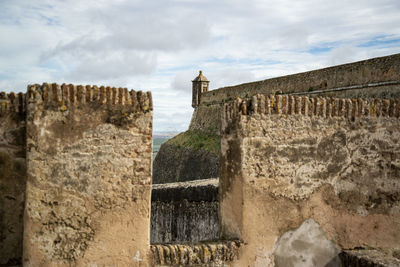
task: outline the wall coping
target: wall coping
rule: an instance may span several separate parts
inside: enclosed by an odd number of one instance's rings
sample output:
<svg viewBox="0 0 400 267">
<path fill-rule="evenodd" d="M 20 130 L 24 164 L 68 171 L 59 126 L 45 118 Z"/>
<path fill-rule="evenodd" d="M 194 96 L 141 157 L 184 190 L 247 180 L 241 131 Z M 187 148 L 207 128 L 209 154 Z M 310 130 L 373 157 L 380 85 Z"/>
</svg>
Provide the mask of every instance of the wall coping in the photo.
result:
<svg viewBox="0 0 400 267">
<path fill-rule="evenodd" d="M 165 202 L 177 201 L 181 201 L 185 200 L 193 202 L 199 202 L 203 201 L 208 202 L 214 202 L 218 201 L 218 194 L 219 178 L 212 178 L 210 179 L 206 179 L 183 182 L 170 183 L 162 184 L 156 184 L 152 185 L 152 202 L 156 201 Z"/>
</svg>

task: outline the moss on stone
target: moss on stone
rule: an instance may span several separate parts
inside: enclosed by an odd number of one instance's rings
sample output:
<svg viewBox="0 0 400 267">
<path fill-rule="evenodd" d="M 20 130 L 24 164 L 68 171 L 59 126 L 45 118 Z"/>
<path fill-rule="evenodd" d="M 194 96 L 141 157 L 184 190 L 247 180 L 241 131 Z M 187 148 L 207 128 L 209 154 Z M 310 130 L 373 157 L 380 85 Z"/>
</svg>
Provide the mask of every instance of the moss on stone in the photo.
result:
<svg viewBox="0 0 400 267">
<path fill-rule="evenodd" d="M 213 153 L 219 153 L 220 145 L 220 141 L 219 136 L 215 134 L 198 131 L 187 131 L 183 132 L 167 141 L 166 144 L 169 144 L 177 146 L 182 147 L 193 149 L 200 149 L 212 152 Z"/>
</svg>

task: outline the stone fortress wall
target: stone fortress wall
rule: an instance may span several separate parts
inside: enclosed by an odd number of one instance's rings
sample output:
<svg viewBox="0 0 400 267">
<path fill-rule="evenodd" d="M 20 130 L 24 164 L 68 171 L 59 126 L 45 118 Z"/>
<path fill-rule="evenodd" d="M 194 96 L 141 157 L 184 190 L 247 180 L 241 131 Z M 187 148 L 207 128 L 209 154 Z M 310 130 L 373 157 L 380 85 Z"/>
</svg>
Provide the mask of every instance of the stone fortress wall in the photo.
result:
<svg viewBox="0 0 400 267">
<path fill-rule="evenodd" d="M 237 100 L 224 106 L 221 137 L 220 210 L 221 226 L 220 230 L 223 238 L 237 238 L 245 242 L 239 252 L 240 258 L 231 266 L 324 266 L 329 263 L 336 267 L 340 261 L 338 255 L 341 250 L 366 249 L 372 248 L 385 252 L 388 258 L 392 257 L 395 263 L 400 264 L 391 254 L 397 255 L 400 248 L 400 111 L 400 99 L 350 99 L 297 96 L 256 95 L 249 100 Z"/>
<path fill-rule="evenodd" d="M 1 256 L 2 264 L 17 264 L 22 262 L 26 266 L 93 266 L 99 265 L 118 266 L 150 266 L 150 215 L 152 136 L 152 101 L 150 92 L 146 93 L 132 91 L 122 88 L 45 84 L 29 86 L 26 97 L 18 97 L 18 103 L 25 103 L 17 112 L 26 111 L 26 115 L 16 116 L 14 109 L 1 117 L 3 136 L 8 138 L 3 143 L 9 157 L 4 159 L 1 165 L 3 169 L 8 168 L 10 172 L 4 172 L 2 192 L 7 192 L 0 208 L 7 211 L 1 221 L 2 229 L 11 229 L 1 241 L 1 246 L 6 248 Z M 9 97 L 1 102 L 2 107 L 13 100 Z M 22 215 L 25 194 L 25 215 Z"/>
<path fill-rule="evenodd" d="M 26 131 L 26 124 L 25 95 L 21 93 L 17 94 L 11 93 L 0 93 L 0 197 L 0 266 L 15 265 L 20 263 L 22 254 L 23 226 L 23 220 L 26 179 L 26 143 L 25 139 Z"/>
<path fill-rule="evenodd" d="M 399 253 L 400 186 L 399 182 L 400 172 L 400 99 L 359 99 L 278 95 L 258 95 L 248 99 L 238 99 L 225 105 L 223 109 L 221 140 L 221 170 L 219 182 L 219 214 L 209 214 L 219 218 L 219 240 L 238 240 L 225 248 L 229 253 L 225 262 L 211 261 L 209 256 L 213 243 L 205 242 L 192 246 L 185 245 L 194 237 L 183 236 L 180 240 L 160 240 L 171 244 L 152 245 L 155 261 L 162 266 L 175 266 L 189 264 L 189 253 L 195 254 L 195 262 L 211 264 L 206 266 L 365 266 L 396 266 L 400 264 Z M 190 199 L 184 192 L 188 187 L 157 185 L 157 196 L 162 191 L 163 201 L 167 202 L 180 197 Z M 161 211 L 164 204 L 157 202 L 157 221 L 169 222 Z M 204 190 L 200 187 L 189 189 L 203 195 L 214 190 Z M 211 219 L 198 217 L 199 225 Z M 175 221 L 186 217 L 183 211 Z M 184 224 L 180 224 L 178 232 L 185 228 Z"/>
<path fill-rule="evenodd" d="M 253 82 L 242 84 L 235 86 L 225 87 L 201 93 L 200 104 L 195 108 L 190 125 L 189 130 L 199 130 L 219 134 L 221 129 L 220 119 L 221 115 L 221 109 L 224 103 L 229 102 L 238 97 L 243 99 L 248 98 L 256 94 L 299 94 L 329 96 L 350 98 L 359 97 L 387 98 L 400 97 L 400 54 L 389 55 L 391 56 L 380 57 L 311 71 Z"/>
</svg>

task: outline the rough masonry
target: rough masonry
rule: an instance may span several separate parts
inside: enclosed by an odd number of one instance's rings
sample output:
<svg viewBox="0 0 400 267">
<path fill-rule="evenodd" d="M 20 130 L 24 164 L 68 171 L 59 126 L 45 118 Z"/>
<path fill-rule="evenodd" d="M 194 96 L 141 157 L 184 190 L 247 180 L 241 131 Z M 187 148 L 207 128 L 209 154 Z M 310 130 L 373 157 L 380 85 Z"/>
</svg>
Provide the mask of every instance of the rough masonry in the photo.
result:
<svg viewBox="0 0 400 267">
<path fill-rule="evenodd" d="M 26 179 L 26 143 L 25 138 L 26 130 L 25 95 L 21 93 L 17 94 L 11 93 L 0 93 L 0 197 L 0 266 L 15 265 L 21 264 L 23 231 L 23 219 Z"/>
<path fill-rule="evenodd" d="M 31 266 L 62 266 L 79 265 L 148 266 L 144 263 L 149 256 L 149 227 L 151 179 L 152 127 L 152 105 L 151 94 L 132 91 L 122 88 L 44 84 L 29 86 L 27 94 L 27 179 L 26 202 L 24 225 L 24 264 Z"/>
<path fill-rule="evenodd" d="M 302 262 L 327 263 L 335 261 L 335 246 L 342 249 L 372 248 L 393 253 L 400 249 L 400 182 L 400 121 L 399 117 L 400 99 L 351 99 L 296 96 L 257 95 L 248 100 L 238 99 L 224 107 L 223 129 L 221 143 L 220 201 L 221 234 L 223 238 L 238 238 L 246 244 L 239 251 L 240 258 L 232 266 L 302 266 Z M 287 237 L 283 244 L 277 242 L 292 229 L 296 229 L 296 239 Z M 279 253 L 279 246 L 294 248 L 295 255 Z M 299 227 L 310 218 L 315 222 L 311 232 L 310 227 Z M 315 253 L 316 249 L 320 250 L 326 244 L 327 253 Z M 321 243 L 313 252 L 311 244 Z M 308 237 L 313 230 L 315 239 Z"/>
</svg>

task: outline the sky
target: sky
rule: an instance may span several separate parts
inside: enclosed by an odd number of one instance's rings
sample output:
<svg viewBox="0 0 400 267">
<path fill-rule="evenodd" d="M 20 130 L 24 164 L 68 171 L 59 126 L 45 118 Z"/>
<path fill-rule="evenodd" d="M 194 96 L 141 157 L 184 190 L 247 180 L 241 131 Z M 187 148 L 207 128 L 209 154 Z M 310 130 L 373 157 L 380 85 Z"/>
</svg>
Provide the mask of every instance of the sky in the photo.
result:
<svg viewBox="0 0 400 267">
<path fill-rule="evenodd" d="M 381 56 L 400 53 L 400 0 L 328 0 L 205 0 L 201 1 L 189 0 L 64 0 L 0 0 L 0 91 L 25 92 L 28 84 L 49 82 L 116 86 L 137 90 L 152 91 L 154 106 L 154 132 L 174 132 L 184 131 L 188 128 L 193 110 L 191 106 L 191 82 L 198 74 L 199 69 L 210 81 L 210 89 L 281 76 Z"/>
</svg>

